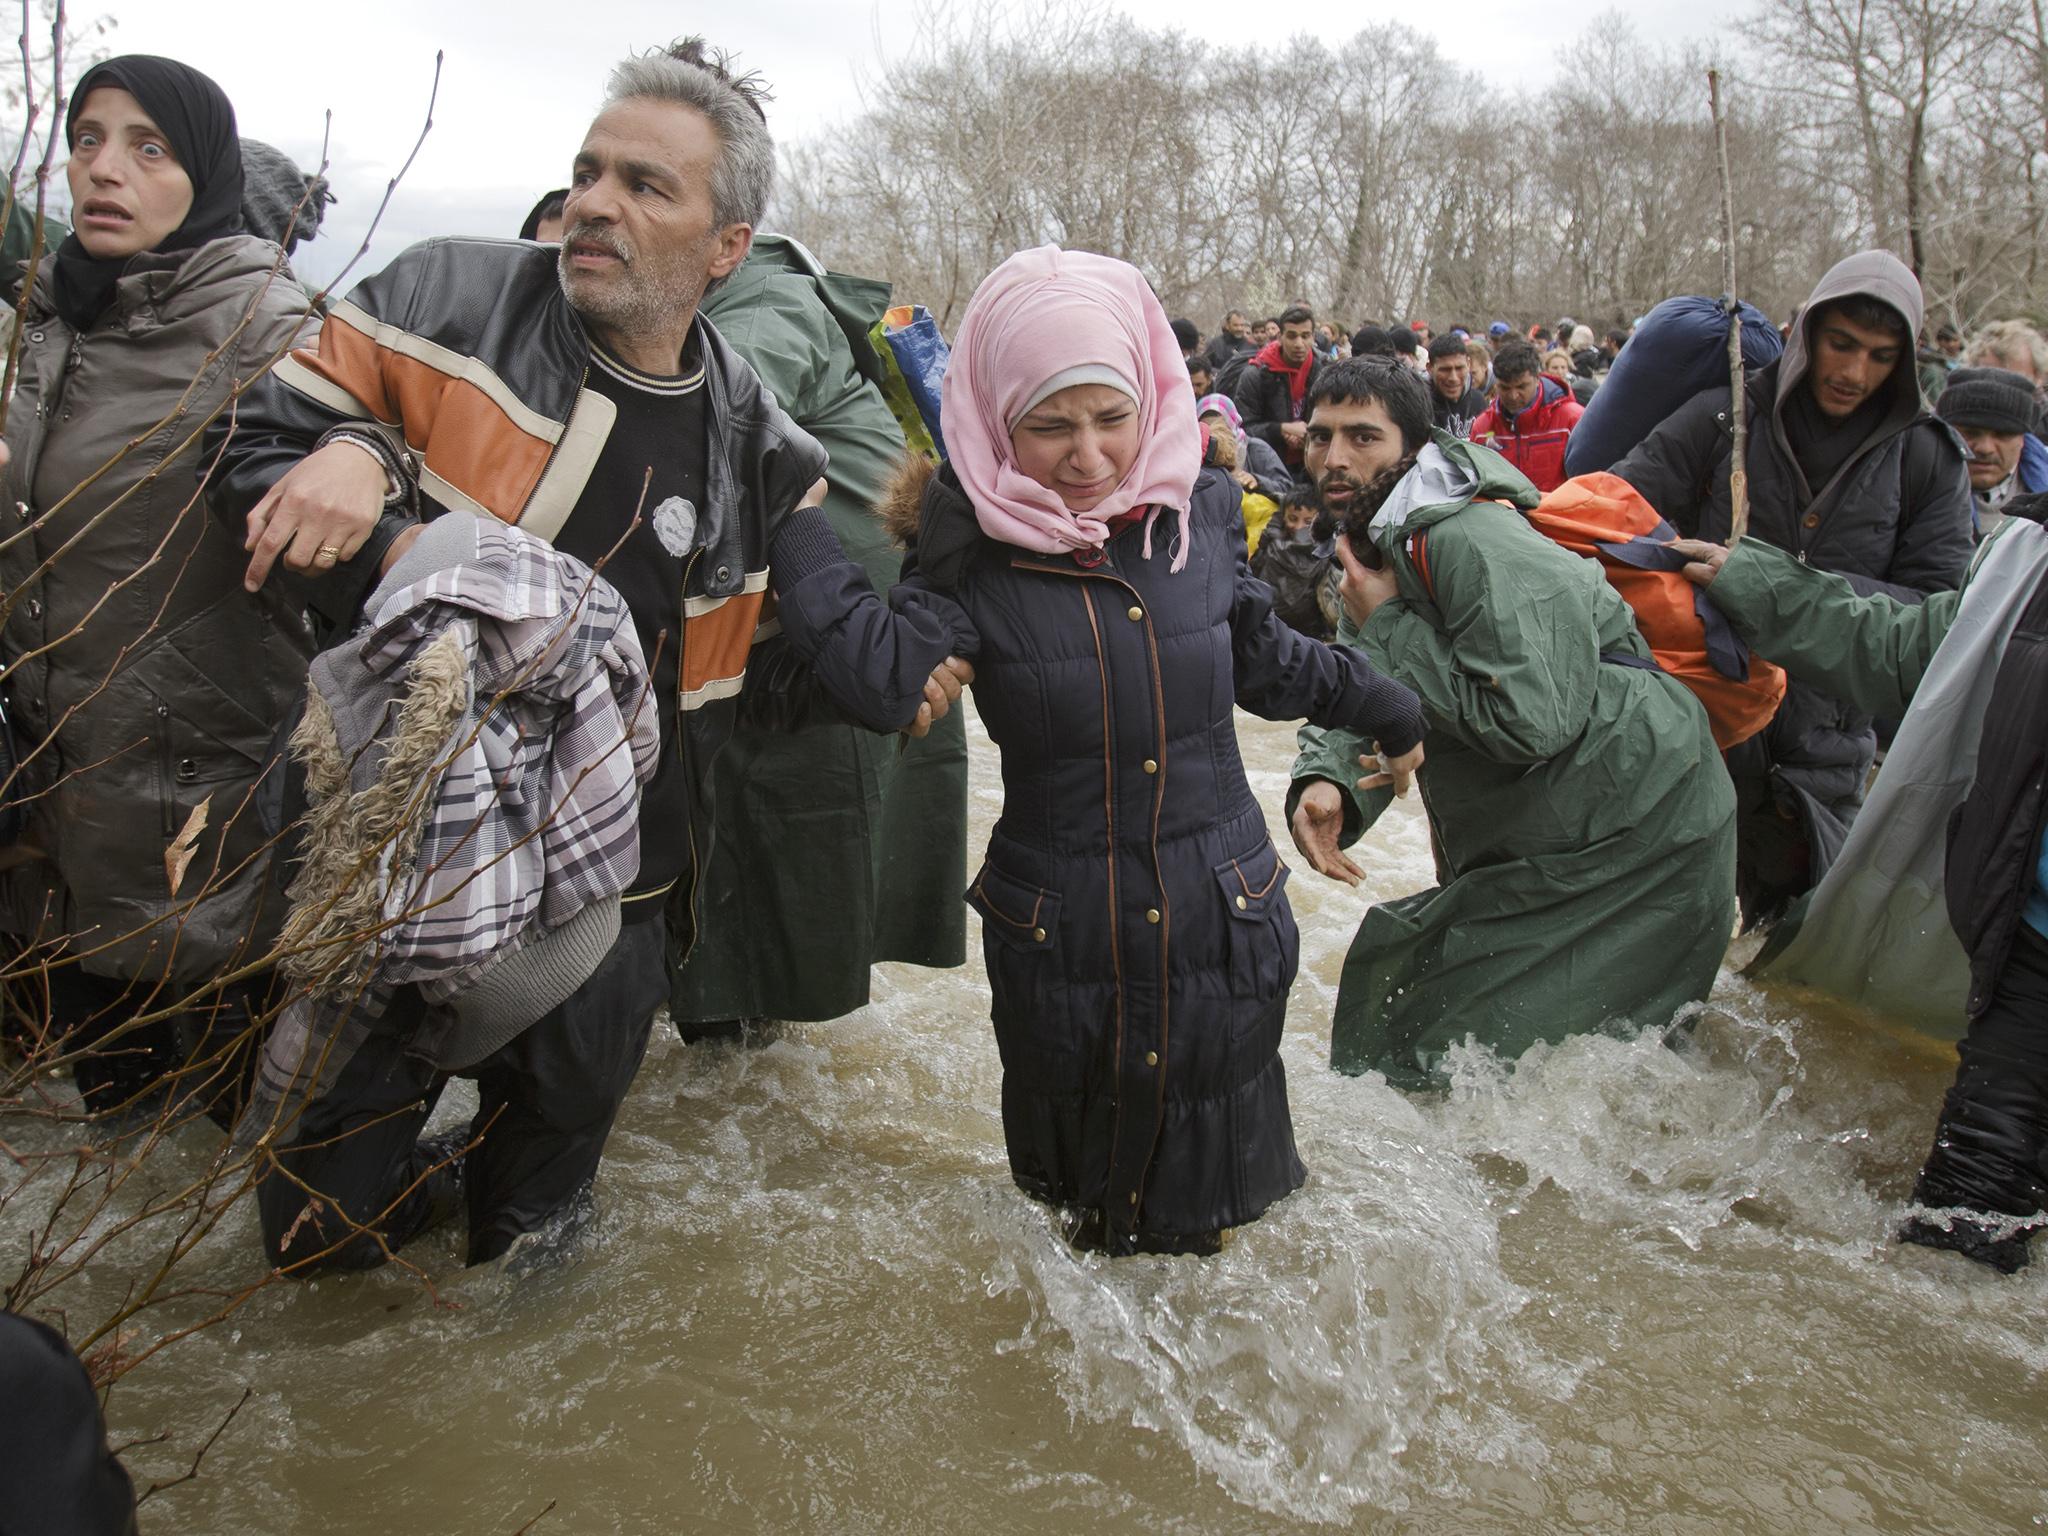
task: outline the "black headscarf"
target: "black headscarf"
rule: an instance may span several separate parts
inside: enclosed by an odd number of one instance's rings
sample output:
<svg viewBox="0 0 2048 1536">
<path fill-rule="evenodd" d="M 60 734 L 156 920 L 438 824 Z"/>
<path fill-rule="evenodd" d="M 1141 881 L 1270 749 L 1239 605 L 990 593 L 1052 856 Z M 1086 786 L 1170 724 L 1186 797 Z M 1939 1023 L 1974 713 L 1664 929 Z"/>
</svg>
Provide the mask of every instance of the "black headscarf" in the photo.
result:
<svg viewBox="0 0 2048 1536">
<path fill-rule="evenodd" d="M 75 121 L 94 88 L 117 87 L 132 95 L 162 133 L 193 186 L 194 200 L 183 222 L 154 248 L 159 251 L 189 250 L 241 230 L 243 181 L 241 153 L 233 107 L 224 92 L 208 76 L 180 62 L 150 55 L 129 55 L 102 62 L 86 72 L 73 91 L 66 119 L 67 148 L 75 145 Z M 97 321 L 111 301 L 115 284 L 131 258 L 100 259 L 90 255 L 74 231 L 57 249 L 53 291 L 58 312 L 75 330 L 84 331 Z"/>
<path fill-rule="evenodd" d="M 525 240 L 537 240 L 539 226 L 543 219 L 551 215 L 560 216 L 569 189 L 555 189 L 544 195 L 528 213 L 519 233 L 519 238 Z"/>
</svg>

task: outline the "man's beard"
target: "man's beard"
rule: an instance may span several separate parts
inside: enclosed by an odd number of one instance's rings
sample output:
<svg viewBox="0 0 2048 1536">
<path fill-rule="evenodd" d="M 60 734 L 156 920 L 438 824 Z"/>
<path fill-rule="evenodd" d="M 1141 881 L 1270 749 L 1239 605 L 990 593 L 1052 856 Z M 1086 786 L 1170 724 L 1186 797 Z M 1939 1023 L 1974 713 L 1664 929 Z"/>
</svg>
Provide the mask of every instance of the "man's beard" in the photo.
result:
<svg viewBox="0 0 2048 1536">
<path fill-rule="evenodd" d="M 659 255 L 635 252 L 617 231 L 606 225 L 579 223 L 564 230 L 557 275 L 566 298 L 579 315 L 616 336 L 631 337 L 658 335 L 672 327 L 679 315 L 693 313 L 707 286 L 705 264 L 708 253 L 698 246 Z M 576 244 L 594 245 L 616 256 L 622 264 L 615 282 L 573 270 L 569 253 Z"/>
<path fill-rule="evenodd" d="M 1323 508 L 1318 517 L 1318 526 L 1334 521 L 1335 529 L 1349 539 L 1353 549 L 1366 564 L 1377 567 L 1381 559 L 1370 537 L 1369 526 L 1401 480 L 1416 466 L 1417 455 L 1410 452 L 1364 481 L 1343 470 L 1326 470 L 1316 481 L 1317 499 Z M 1351 490 L 1350 498 L 1339 508 L 1330 508 L 1324 498 L 1331 485 L 1341 485 Z"/>
</svg>

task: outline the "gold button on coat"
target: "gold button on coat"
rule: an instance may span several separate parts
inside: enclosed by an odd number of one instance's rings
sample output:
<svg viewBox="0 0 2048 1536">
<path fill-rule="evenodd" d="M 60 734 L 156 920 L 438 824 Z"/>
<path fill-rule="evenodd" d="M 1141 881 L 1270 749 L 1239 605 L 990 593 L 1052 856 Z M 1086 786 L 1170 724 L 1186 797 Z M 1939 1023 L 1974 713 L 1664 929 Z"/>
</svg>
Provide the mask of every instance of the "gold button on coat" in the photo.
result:
<svg viewBox="0 0 2048 1536">
<path fill-rule="evenodd" d="M 1143 763 L 1143 771 L 1148 775 L 1156 774 L 1158 770 L 1158 765 L 1155 759 L 1146 759 Z"/>
<path fill-rule="evenodd" d="M 1161 912 L 1157 909 L 1148 909 L 1146 913 L 1146 918 L 1149 924 L 1158 924 L 1161 920 Z"/>
<path fill-rule="evenodd" d="M 1235 898 L 1235 904 L 1239 910 L 1244 910 L 1248 908 L 1248 902 L 1246 896 L 1240 895 Z"/>
<path fill-rule="evenodd" d="M 1148 1051 L 1145 1059 L 1147 1065 L 1156 1067 L 1159 1059 L 1156 1051 Z"/>
<path fill-rule="evenodd" d="M 1144 611 L 1141 606 L 1133 605 L 1127 611 L 1127 615 L 1130 620 L 1135 621 L 1141 620 L 1144 615 Z"/>
<path fill-rule="evenodd" d="M 1035 942 L 1044 942 L 1047 936 L 1046 930 L 1041 927 L 1033 929 L 1033 938 Z"/>
</svg>

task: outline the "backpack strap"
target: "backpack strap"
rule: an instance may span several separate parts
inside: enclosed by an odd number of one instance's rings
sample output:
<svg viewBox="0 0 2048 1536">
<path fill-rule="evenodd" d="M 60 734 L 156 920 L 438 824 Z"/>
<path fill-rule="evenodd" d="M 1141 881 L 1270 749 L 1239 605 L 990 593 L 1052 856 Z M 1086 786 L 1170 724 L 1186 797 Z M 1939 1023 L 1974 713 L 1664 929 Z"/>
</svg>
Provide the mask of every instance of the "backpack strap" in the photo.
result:
<svg viewBox="0 0 2048 1536">
<path fill-rule="evenodd" d="M 1431 601 L 1436 601 L 1433 579 L 1428 562 L 1426 530 L 1419 530 L 1409 538 L 1407 547 L 1409 556 Z"/>
</svg>

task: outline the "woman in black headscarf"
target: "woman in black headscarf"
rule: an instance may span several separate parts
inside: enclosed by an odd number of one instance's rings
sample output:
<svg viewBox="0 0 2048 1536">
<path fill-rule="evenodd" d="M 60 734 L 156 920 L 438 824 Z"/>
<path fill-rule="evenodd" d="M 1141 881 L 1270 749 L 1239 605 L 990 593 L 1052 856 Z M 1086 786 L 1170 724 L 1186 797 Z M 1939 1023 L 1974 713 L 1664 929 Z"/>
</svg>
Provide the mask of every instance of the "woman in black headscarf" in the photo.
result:
<svg viewBox="0 0 2048 1536">
<path fill-rule="evenodd" d="M 126 1030 L 78 1067 L 91 1106 L 117 1107 L 186 1059 L 194 1039 L 237 1035 L 253 997 L 246 986 L 209 983 L 264 956 L 275 930 L 277 900 L 266 892 L 267 850 L 252 796 L 275 727 L 302 681 L 312 646 L 305 619 L 275 588 L 248 594 L 241 536 L 206 512 L 203 426 L 311 325 L 307 300 L 275 246 L 242 231 L 243 170 L 233 107 L 213 80 L 174 60 L 130 55 L 94 66 L 78 83 L 66 123 L 74 231 L 40 267 L 21 310 L 21 379 L 7 416 L 4 500 L 13 534 L 0 549 L 0 649 L 6 710 L 22 765 L 7 793 L 26 802 L 26 831 L 5 853 L 0 925 L 21 942 L 13 973 L 73 1048 L 144 1013 L 166 1017 Z M 218 1061 L 196 1060 L 186 1085 L 211 1097 L 230 1078 Z"/>
</svg>

